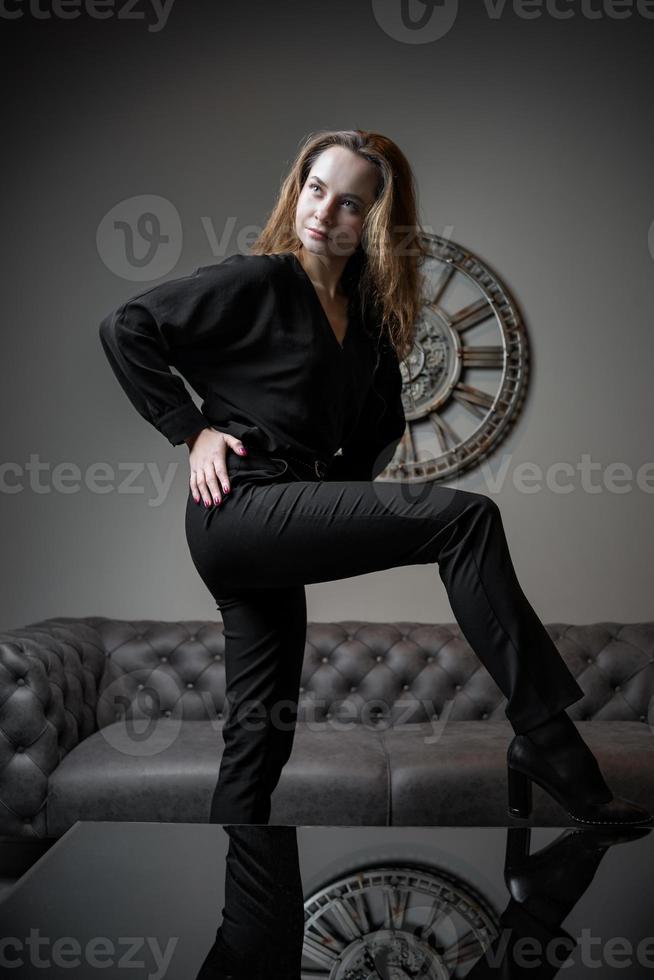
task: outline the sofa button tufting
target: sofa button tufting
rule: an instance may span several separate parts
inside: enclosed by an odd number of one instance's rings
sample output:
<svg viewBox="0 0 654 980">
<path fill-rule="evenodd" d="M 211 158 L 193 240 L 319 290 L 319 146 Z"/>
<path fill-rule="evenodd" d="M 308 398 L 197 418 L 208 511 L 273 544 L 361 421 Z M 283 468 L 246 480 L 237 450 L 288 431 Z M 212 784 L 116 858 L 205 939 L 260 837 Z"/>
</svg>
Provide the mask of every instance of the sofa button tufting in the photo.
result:
<svg viewBox="0 0 654 980">
<path fill-rule="evenodd" d="M 191 635 L 189 638 L 189 641 L 194 641 L 196 640 L 196 636 L 195 635 Z"/>
<path fill-rule="evenodd" d="M 194 687 L 194 683 L 192 682 L 187 682 L 186 687 L 188 688 L 192 688 Z"/>
<path fill-rule="evenodd" d="M 409 690 L 409 686 L 408 684 L 404 684 L 402 689 L 406 691 Z"/>
<path fill-rule="evenodd" d="M 614 688 L 614 692 L 620 692 L 621 690 L 621 689 L 620 685 L 616 685 Z"/>
<path fill-rule="evenodd" d="M 435 658 L 433 656 L 429 656 L 427 659 L 428 664 L 433 662 Z"/>
<path fill-rule="evenodd" d="M 357 688 L 355 687 L 357 686 L 351 686 L 350 688 L 350 692 L 355 692 Z"/>
<path fill-rule="evenodd" d="M 164 713 L 165 717 L 171 717 L 171 712 L 170 710 L 166 710 Z"/>
<path fill-rule="evenodd" d="M 591 657 L 587 657 L 586 659 L 588 664 L 592 664 L 593 662 L 593 658 Z"/>
<path fill-rule="evenodd" d="M 456 691 L 461 690 L 461 686 L 460 684 L 456 684 L 455 687 Z"/>
<path fill-rule="evenodd" d="M 640 721 L 644 721 L 646 720 L 646 716 L 644 715 L 640 715 Z"/>
<path fill-rule="evenodd" d="M 143 690 L 145 685 L 143 683 L 139 683 L 138 686 L 138 690 Z"/>
<path fill-rule="evenodd" d="M 163 662 L 167 662 L 168 659 L 166 655 L 161 655 L 160 657 L 160 661 Z"/>
<path fill-rule="evenodd" d="M 24 747 L 21 745 L 17 746 L 16 747 L 16 751 L 20 753 L 21 753 L 24 751 Z"/>
<path fill-rule="evenodd" d="M 488 713 L 484 712 L 481 717 L 483 718 L 481 719 L 487 719 L 488 717 Z"/>
<path fill-rule="evenodd" d="M 380 662 L 382 660 L 382 656 L 381 655 L 377 655 L 375 659 L 376 659 L 377 662 Z"/>
<path fill-rule="evenodd" d="M 323 663 L 327 663 L 328 661 L 328 657 L 324 656 L 321 659 Z"/>
<path fill-rule="evenodd" d="M 304 693 L 305 689 L 304 687 L 300 686 L 299 689 L 299 693 Z"/>
<path fill-rule="evenodd" d="M 19 685 L 23 685 L 25 682 L 24 678 L 20 677 L 22 678 L 18 678 L 17 683 Z"/>
<path fill-rule="evenodd" d="M 222 720 L 223 714 L 222 712 L 218 712 L 217 715 L 218 718 Z"/>
<path fill-rule="evenodd" d="M 325 717 L 326 719 L 330 719 L 331 715 L 331 713 L 330 712 L 326 712 Z"/>
<path fill-rule="evenodd" d="M 219 661 L 220 659 L 221 661 L 221 656 L 220 654 L 216 654 L 215 656 L 214 654 L 214 659 Z"/>
</svg>

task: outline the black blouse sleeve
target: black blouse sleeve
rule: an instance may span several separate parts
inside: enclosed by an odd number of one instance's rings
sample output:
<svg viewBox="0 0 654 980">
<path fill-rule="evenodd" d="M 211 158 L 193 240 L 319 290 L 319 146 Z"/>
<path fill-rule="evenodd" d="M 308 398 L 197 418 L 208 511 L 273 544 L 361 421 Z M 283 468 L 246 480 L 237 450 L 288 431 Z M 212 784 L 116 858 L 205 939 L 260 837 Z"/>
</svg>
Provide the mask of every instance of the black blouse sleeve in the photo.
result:
<svg viewBox="0 0 654 980">
<path fill-rule="evenodd" d="M 335 455 L 330 462 L 326 478 L 330 481 L 367 480 L 375 479 L 385 468 L 391 460 L 405 430 L 406 422 L 401 395 L 403 382 L 398 359 L 394 349 L 385 341 L 381 349 L 379 362 L 373 376 L 372 383 L 354 427 L 347 436 L 342 446 L 342 455 Z"/>
<path fill-rule="evenodd" d="M 265 277 L 265 266 L 258 258 L 237 253 L 217 264 L 198 268 L 192 274 L 165 282 L 134 297 L 101 320 L 99 331 L 102 346 L 117 379 L 137 411 L 175 446 L 210 424 L 193 400 L 182 379 L 170 370 L 171 365 L 177 368 L 201 396 L 205 395 L 204 384 L 211 360 L 220 356 L 226 345 L 247 332 L 248 320 L 260 295 L 258 287 Z"/>
</svg>

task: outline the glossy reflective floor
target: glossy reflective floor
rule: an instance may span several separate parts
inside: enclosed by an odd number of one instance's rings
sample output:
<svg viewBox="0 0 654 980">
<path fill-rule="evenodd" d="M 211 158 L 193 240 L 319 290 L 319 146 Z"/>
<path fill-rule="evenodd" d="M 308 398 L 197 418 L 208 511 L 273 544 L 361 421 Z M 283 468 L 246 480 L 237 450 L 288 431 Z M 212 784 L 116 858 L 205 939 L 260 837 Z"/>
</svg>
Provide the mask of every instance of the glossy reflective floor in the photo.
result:
<svg viewBox="0 0 654 980">
<path fill-rule="evenodd" d="M 654 835 L 649 828 L 624 832 L 583 829 L 344 827 L 337 828 L 136 823 L 78 823 L 17 878 L 18 861 L 5 843 L 0 898 L 0 976 L 21 978 L 137 978 L 180 980 L 246 980 L 438 980 L 449 977 L 602 978 L 619 976 L 631 979 L 654 976 Z"/>
</svg>

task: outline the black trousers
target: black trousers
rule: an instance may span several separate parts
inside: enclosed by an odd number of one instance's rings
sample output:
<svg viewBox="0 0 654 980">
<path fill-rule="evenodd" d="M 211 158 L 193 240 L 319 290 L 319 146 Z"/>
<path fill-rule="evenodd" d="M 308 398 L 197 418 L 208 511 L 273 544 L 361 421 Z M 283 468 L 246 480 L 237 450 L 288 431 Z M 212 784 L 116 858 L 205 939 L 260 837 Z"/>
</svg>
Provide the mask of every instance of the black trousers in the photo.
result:
<svg viewBox="0 0 654 980">
<path fill-rule="evenodd" d="M 307 622 L 304 586 L 406 565 L 436 563 L 455 616 L 466 639 L 507 699 L 505 713 L 515 732 L 526 731 L 583 697 L 582 691 L 523 592 L 516 577 L 497 504 L 486 495 L 429 483 L 400 485 L 370 481 L 332 482 L 306 478 L 284 460 L 251 451 L 246 459 L 227 451 L 232 490 L 218 507 L 195 502 L 189 490 L 186 511 L 186 535 L 193 563 L 216 602 L 224 626 L 227 716 L 222 729 L 224 751 L 210 812 L 211 823 L 268 823 L 272 794 L 292 750 Z"/>
<path fill-rule="evenodd" d="M 296 828 L 291 826 L 251 826 L 232 825 L 223 827 L 230 840 L 225 865 L 225 897 L 222 920 L 214 941 L 195 980 L 300 980 L 304 933 L 304 902 Z"/>
</svg>

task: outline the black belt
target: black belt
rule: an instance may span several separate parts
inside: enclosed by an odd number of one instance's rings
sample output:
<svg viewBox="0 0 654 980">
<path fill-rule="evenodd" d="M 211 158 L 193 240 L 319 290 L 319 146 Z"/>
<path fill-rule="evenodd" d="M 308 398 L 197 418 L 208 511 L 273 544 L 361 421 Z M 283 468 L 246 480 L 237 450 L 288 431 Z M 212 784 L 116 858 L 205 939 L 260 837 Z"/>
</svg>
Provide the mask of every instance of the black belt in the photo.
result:
<svg viewBox="0 0 654 980">
<path fill-rule="evenodd" d="M 271 459 L 285 462 L 292 470 L 298 467 L 302 467 L 306 472 L 315 478 L 322 480 L 326 474 L 329 462 L 318 458 L 304 459 L 281 452 L 269 453 L 265 451 L 254 447 L 250 448 L 246 447 L 248 450 L 248 455 L 255 460 L 260 459 L 264 461 Z"/>
<path fill-rule="evenodd" d="M 309 461 L 297 458 L 284 453 L 279 453 L 275 456 L 284 460 L 293 469 L 292 462 L 301 465 L 311 472 L 321 480 L 323 479 L 326 474 L 328 467 L 328 463 L 322 459 L 316 458 Z"/>
</svg>

